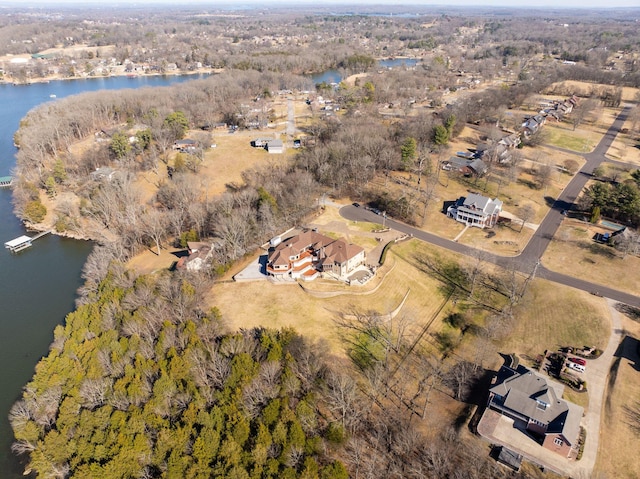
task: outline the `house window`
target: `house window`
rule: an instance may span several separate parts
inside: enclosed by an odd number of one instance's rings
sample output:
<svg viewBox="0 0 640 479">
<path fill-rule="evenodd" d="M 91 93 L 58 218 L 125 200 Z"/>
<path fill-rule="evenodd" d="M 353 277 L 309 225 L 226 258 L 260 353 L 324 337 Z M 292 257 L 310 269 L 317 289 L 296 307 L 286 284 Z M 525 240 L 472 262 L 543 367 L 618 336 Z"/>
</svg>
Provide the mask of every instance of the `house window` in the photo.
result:
<svg viewBox="0 0 640 479">
<path fill-rule="evenodd" d="M 554 440 L 554 444 L 558 446 L 562 446 L 563 444 L 563 440 L 561 438 L 557 437 Z"/>
</svg>

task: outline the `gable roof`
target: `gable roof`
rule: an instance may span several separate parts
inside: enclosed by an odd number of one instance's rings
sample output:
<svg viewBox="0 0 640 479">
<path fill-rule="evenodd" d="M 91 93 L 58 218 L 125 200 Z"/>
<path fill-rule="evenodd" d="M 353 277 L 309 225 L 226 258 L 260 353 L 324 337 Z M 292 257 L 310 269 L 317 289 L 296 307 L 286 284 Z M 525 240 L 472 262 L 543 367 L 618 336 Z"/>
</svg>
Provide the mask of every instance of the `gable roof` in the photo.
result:
<svg viewBox="0 0 640 479">
<path fill-rule="evenodd" d="M 547 433 L 555 433 L 562 434 L 569 443 L 576 441 L 579 433 L 580 420 L 583 412 L 583 408 L 561 399 L 564 388 L 562 384 L 549 380 L 533 371 L 520 367 L 516 370 L 503 366 L 498 375 L 498 383 L 489 391 L 503 398 L 504 407 L 538 422 L 546 426 Z"/>
<path fill-rule="evenodd" d="M 309 248 L 318 249 L 335 241 L 331 238 L 311 230 L 307 230 L 297 235 L 284 240 L 269 254 L 268 261 L 276 265 L 283 265 L 288 264 L 289 258 L 297 255 Z"/>
<path fill-rule="evenodd" d="M 349 244 L 343 239 L 339 239 L 319 250 L 320 262 L 322 265 L 329 264 L 343 264 L 364 250 L 363 248 L 353 244 Z"/>
<path fill-rule="evenodd" d="M 470 209 L 481 210 L 485 213 L 489 214 L 493 214 L 496 209 L 501 209 L 502 205 L 502 201 L 497 199 L 491 200 L 491 199 L 475 193 L 470 193 L 465 199 L 462 206 Z"/>
</svg>

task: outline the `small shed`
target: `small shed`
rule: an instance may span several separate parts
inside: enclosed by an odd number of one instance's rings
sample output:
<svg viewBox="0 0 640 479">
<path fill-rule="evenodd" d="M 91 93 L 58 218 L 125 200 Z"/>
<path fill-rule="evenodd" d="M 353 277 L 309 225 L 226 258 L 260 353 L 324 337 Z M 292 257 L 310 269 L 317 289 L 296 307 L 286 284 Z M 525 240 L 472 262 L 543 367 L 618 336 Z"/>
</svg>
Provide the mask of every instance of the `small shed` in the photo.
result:
<svg viewBox="0 0 640 479">
<path fill-rule="evenodd" d="M 270 140 L 267 144 L 266 148 L 269 153 L 280 154 L 284 152 L 284 145 L 282 141 L 283 140 L 275 139 L 274 140 Z"/>
<path fill-rule="evenodd" d="M 522 462 L 523 456 L 503 446 L 500 449 L 497 457 L 497 461 L 502 464 L 510 468 L 516 472 L 519 472 Z"/>
</svg>

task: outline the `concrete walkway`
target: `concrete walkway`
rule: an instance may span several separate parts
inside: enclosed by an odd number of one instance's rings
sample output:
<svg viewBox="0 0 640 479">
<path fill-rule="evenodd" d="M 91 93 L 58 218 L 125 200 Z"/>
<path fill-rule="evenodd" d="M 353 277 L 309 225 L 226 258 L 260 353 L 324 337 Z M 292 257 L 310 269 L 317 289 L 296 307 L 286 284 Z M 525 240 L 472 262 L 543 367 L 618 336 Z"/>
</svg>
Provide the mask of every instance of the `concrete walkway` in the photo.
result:
<svg viewBox="0 0 640 479">
<path fill-rule="evenodd" d="M 458 242 L 459 240 L 466 231 L 468 230 L 469 226 L 470 225 L 466 225 L 463 229 L 453 240 L 454 242 Z"/>
<path fill-rule="evenodd" d="M 503 210 L 503 211 L 500 212 L 500 216 L 503 217 L 510 219 L 513 223 L 521 225 L 523 220 L 519 218 L 515 215 L 509 212 Z M 538 224 L 529 222 L 525 222 L 524 227 L 525 227 L 534 231 L 536 231 L 539 226 Z"/>
</svg>

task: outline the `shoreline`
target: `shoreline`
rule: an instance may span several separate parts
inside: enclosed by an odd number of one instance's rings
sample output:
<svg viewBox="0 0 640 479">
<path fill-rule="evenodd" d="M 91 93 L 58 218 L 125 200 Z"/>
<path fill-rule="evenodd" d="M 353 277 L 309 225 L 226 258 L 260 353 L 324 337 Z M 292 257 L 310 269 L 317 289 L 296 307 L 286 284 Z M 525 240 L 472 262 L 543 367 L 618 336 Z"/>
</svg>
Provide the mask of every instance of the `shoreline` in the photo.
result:
<svg viewBox="0 0 640 479">
<path fill-rule="evenodd" d="M 212 75 L 222 73 L 224 69 L 208 69 L 203 68 L 198 70 L 185 72 L 181 71 L 171 72 L 154 72 L 150 73 L 146 72 L 139 73 L 139 72 L 132 73 L 126 72 L 121 73 L 117 72 L 106 75 L 84 76 L 66 77 L 59 75 L 51 75 L 44 77 L 34 78 L 23 82 L 14 80 L 9 77 L 0 79 L 0 85 L 25 86 L 41 83 L 48 83 L 56 81 L 83 80 L 88 80 L 101 79 L 115 77 L 146 77 L 169 76 L 205 75 Z"/>
</svg>

